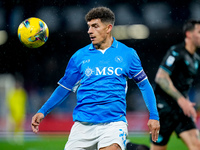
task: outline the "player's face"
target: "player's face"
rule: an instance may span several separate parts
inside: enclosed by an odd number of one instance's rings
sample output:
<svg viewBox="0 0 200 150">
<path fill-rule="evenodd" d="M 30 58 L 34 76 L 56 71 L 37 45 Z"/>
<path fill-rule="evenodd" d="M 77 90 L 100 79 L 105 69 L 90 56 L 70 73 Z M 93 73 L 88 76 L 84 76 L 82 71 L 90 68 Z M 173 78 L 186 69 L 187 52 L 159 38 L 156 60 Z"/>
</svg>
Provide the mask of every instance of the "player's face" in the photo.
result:
<svg viewBox="0 0 200 150">
<path fill-rule="evenodd" d="M 193 29 L 191 38 L 193 43 L 195 47 L 200 48 L 200 24 L 196 24 L 194 30 Z"/>
<path fill-rule="evenodd" d="M 88 33 L 92 42 L 96 47 L 97 44 L 97 47 L 101 47 L 102 44 L 106 43 L 106 41 L 110 32 L 108 28 L 109 28 L 109 24 L 103 23 L 102 23 L 100 19 L 94 19 L 92 20 L 87 22 L 88 26 Z"/>
</svg>

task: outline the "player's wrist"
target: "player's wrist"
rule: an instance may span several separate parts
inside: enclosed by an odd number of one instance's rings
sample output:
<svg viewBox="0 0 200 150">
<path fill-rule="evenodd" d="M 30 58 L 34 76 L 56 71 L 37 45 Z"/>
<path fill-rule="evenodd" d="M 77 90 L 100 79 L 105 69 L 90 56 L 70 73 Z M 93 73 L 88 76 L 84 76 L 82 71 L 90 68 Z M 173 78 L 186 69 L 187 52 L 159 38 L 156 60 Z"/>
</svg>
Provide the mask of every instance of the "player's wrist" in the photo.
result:
<svg viewBox="0 0 200 150">
<path fill-rule="evenodd" d="M 150 114 L 149 120 L 150 119 L 151 120 L 155 120 L 159 121 L 159 117 L 158 114 Z"/>
<path fill-rule="evenodd" d="M 39 114 L 43 115 L 43 118 L 48 114 L 46 113 L 40 109 L 41 110 L 38 110 L 37 114 Z"/>
<path fill-rule="evenodd" d="M 181 102 L 186 100 L 185 97 L 181 96 L 177 98 L 177 102 Z"/>
<path fill-rule="evenodd" d="M 177 92 L 177 93 L 174 97 L 177 102 L 185 99 L 185 98 L 181 93 Z"/>
</svg>

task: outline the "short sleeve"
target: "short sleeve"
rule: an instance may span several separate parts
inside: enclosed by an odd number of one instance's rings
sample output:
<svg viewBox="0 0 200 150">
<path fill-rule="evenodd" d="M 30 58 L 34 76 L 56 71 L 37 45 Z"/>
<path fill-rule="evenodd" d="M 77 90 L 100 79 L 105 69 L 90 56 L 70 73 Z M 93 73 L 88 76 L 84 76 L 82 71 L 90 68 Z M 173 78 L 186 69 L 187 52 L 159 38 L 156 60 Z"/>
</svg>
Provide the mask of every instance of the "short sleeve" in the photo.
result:
<svg viewBox="0 0 200 150">
<path fill-rule="evenodd" d="M 179 52 L 175 50 L 175 48 L 173 45 L 168 51 L 164 57 L 162 62 L 161 63 L 160 67 L 162 68 L 170 74 L 171 74 L 171 73 L 174 69 L 176 65 L 175 65 L 181 58 L 181 56 Z"/>
<path fill-rule="evenodd" d="M 79 83 L 80 79 L 81 79 L 81 75 L 79 71 L 75 60 L 75 56 L 73 55 L 69 61 L 67 66 L 65 72 L 64 76 L 58 81 L 58 84 L 63 87 L 69 90 L 73 91 L 73 88 L 78 85 L 76 84 Z"/>
</svg>

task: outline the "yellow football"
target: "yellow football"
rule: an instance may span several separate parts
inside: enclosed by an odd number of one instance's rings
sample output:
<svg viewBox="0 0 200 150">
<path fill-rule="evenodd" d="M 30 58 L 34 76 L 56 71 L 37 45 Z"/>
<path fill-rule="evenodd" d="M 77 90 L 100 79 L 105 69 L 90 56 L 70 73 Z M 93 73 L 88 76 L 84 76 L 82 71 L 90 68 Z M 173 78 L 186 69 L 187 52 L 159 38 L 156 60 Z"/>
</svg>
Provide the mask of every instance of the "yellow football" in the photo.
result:
<svg viewBox="0 0 200 150">
<path fill-rule="evenodd" d="M 35 17 L 32 17 L 25 20 L 19 25 L 18 30 L 18 37 L 21 43 L 23 43 L 26 47 L 31 48 L 37 48 L 43 45 L 47 40 L 49 36 L 49 30 L 46 24 L 43 20 L 40 19 Z"/>
</svg>

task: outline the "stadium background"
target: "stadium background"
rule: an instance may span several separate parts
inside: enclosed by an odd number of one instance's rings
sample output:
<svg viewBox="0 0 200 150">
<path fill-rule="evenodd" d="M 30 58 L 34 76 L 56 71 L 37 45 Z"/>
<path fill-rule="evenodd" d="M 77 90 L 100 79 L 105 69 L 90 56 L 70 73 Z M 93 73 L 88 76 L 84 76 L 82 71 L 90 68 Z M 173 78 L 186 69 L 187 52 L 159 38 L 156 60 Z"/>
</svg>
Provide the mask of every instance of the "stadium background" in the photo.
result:
<svg viewBox="0 0 200 150">
<path fill-rule="evenodd" d="M 42 105 L 48 98 L 52 92 L 57 86 L 57 81 L 63 76 L 68 60 L 76 50 L 90 43 L 90 40 L 87 33 L 87 24 L 85 23 L 84 16 L 92 7 L 101 6 L 106 6 L 112 9 L 116 16 L 116 26 L 123 25 L 129 25 L 141 24 L 146 26 L 149 31 L 145 39 L 127 35 L 128 29 L 126 26 L 119 32 L 124 35 L 119 40 L 136 50 L 142 62 L 143 67 L 153 87 L 155 86 L 154 79 L 155 75 L 163 56 L 171 45 L 175 44 L 183 40 L 182 30 L 182 26 L 185 21 L 192 18 L 196 19 L 200 19 L 200 0 L 182 1 L 178 1 L 170 0 L 166 1 L 156 0 L 70 0 L 18 0 L 0 0 L 0 75 L 20 73 L 24 78 L 24 84 L 29 96 L 27 106 L 27 119 L 25 127 L 26 131 L 30 131 L 30 120 L 32 116 Z M 48 25 L 50 33 L 47 43 L 38 49 L 29 49 L 23 46 L 18 39 L 17 34 L 17 29 L 20 23 L 25 19 L 33 16 L 40 18 Z M 141 96 L 141 94 L 133 81 L 129 80 L 129 89 L 127 95 L 127 106 L 129 126 L 129 131 L 147 131 L 146 122 L 148 118 L 148 113 Z M 43 122 L 41 129 L 43 131 L 69 131 L 72 124 L 71 114 L 76 102 L 75 94 L 71 94 L 68 99 L 52 111 Z M 197 103 L 196 109 L 200 110 L 200 99 L 198 99 L 200 91 L 200 82 L 198 77 L 190 93 L 191 100 Z M 5 100 L 1 98 L 0 111 L 0 129 L 1 133 L 5 131 L 5 120 L 6 112 L 3 104 Z M 197 125 L 200 129 L 200 118 Z"/>
</svg>

